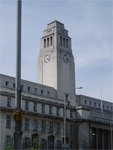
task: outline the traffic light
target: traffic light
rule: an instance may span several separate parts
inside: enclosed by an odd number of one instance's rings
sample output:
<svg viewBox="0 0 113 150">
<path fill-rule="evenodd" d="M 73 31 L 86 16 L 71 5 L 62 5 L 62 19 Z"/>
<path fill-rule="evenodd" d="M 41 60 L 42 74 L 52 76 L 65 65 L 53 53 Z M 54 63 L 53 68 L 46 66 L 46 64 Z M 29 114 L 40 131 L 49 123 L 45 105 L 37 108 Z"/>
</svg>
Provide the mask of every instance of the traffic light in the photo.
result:
<svg viewBox="0 0 113 150">
<path fill-rule="evenodd" d="M 17 111 L 13 114 L 13 117 L 16 122 L 17 121 L 21 121 L 22 119 L 22 112 L 23 111 L 19 110 Z"/>
</svg>

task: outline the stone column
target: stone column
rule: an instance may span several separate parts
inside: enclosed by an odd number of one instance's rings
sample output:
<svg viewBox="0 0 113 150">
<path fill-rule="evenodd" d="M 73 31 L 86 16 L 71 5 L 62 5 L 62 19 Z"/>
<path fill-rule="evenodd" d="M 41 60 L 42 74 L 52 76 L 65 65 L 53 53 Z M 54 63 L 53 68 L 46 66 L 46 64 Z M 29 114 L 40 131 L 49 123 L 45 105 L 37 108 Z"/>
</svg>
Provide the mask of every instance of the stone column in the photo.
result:
<svg viewBox="0 0 113 150">
<path fill-rule="evenodd" d="M 80 122 L 78 126 L 78 148 L 79 150 L 86 149 L 90 149 L 90 134 L 89 131 L 90 133 L 89 128 L 89 124 L 85 122 Z"/>
</svg>

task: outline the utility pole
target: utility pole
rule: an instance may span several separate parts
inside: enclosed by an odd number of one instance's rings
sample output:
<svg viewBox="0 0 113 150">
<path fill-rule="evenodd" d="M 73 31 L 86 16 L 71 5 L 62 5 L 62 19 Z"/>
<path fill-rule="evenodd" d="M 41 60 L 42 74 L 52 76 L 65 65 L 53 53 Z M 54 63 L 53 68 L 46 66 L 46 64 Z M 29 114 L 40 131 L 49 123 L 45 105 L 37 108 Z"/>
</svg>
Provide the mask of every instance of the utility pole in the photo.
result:
<svg viewBox="0 0 113 150">
<path fill-rule="evenodd" d="M 16 60 L 16 78 L 15 82 L 16 84 L 15 95 L 16 107 L 16 111 L 13 115 L 15 122 L 15 126 L 14 141 L 14 149 L 17 150 L 17 149 L 20 150 L 21 148 L 21 139 L 22 135 L 21 126 L 21 121 L 22 117 L 21 110 L 21 0 L 17 0 L 17 45 Z"/>
</svg>

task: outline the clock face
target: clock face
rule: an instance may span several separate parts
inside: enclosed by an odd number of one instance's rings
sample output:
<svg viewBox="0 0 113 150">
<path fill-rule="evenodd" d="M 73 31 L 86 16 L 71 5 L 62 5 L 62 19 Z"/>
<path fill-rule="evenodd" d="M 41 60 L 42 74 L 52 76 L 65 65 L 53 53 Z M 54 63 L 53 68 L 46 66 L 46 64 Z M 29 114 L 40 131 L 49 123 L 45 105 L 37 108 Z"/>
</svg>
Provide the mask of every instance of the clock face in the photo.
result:
<svg viewBox="0 0 113 150">
<path fill-rule="evenodd" d="M 64 55 L 63 59 L 66 64 L 69 60 L 69 57 L 66 55 Z"/>
<path fill-rule="evenodd" d="M 48 55 L 47 54 L 44 58 L 44 62 L 48 63 L 50 59 L 50 56 Z"/>
</svg>

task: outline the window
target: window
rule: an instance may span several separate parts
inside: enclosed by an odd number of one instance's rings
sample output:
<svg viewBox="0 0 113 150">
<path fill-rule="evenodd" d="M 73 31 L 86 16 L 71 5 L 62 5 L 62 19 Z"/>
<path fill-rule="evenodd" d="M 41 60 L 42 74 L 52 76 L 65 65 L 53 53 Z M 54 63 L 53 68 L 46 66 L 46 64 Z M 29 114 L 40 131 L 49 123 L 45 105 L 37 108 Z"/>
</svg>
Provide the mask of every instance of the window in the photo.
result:
<svg viewBox="0 0 113 150">
<path fill-rule="evenodd" d="M 60 134 L 60 123 L 57 123 L 56 126 L 56 133 L 59 134 Z"/>
<path fill-rule="evenodd" d="M 103 110 L 105 107 L 105 105 L 103 105 Z"/>
<path fill-rule="evenodd" d="M 41 94 L 43 94 L 43 90 L 41 90 Z"/>
<path fill-rule="evenodd" d="M 49 106 L 49 114 L 52 114 L 52 106 Z"/>
<path fill-rule="evenodd" d="M 109 106 L 107 104 L 107 109 L 109 109 Z"/>
<path fill-rule="evenodd" d="M 70 128 L 70 134 L 73 134 L 74 133 L 73 129 L 73 125 L 71 123 Z"/>
<path fill-rule="evenodd" d="M 11 146 L 12 145 L 11 136 L 10 135 L 6 135 L 6 141 L 5 146 Z"/>
<path fill-rule="evenodd" d="M 46 124 L 45 120 L 42 120 L 42 132 L 45 132 L 46 128 Z"/>
<path fill-rule="evenodd" d="M 11 116 L 7 115 L 6 118 L 6 128 L 11 128 Z"/>
<path fill-rule="evenodd" d="M 68 102 L 69 93 L 68 95 L 66 92 L 65 97 L 66 102 Z"/>
<path fill-rule="evenodd" d="M 52 37 L 50 37 L 50 46 L 52 46 Z"/>
<path fill-rule="evenodd" d="M 45 104 L 42 104 L 42 113 L 45 113 Z"/>
<path fill-rule="evenodd" d="M 94 102 L 94 106 L 96 107 L 96 102 Z"/>
<path fill-rule="evenodd" d="M 29 102 L 27 101 L 25 101 L 25 110 L 29 110 Z"/>
<path fill-rule="evenodd" d="M 99 102 L 98 105 L 99 109 L 101 106 Z"/>
<path fill-rule="evenodd" d="M 37 112 L 37 104 L 38 103 L 34 102 L 34 111 Z"/>
<path fill-rule="evenodd" d="M 87 104 L 87 100 L 85 100 L 85 104 Z"/>
<path fill-rule="evenodd" d="M 52 133 L 53 131 L 53 122 L 49 122 L 49 132 Z"/>
<path fill-rule="evenodd" d="M 34 88 L 34 93 L 37 94 L 37 88 Z"/>
<path fill-rule="evenodd" d="M 31 144 L 33 148 L 34 149 L 31 148 L 33 150 L 38 150 L 39 148 L 39 136 L 36 132 L 32 134 L 32 138 L 29 140 L 33 140 L 32 141 L 31 143 L 33 144 Z M 30 147 L 29 149 L 30 150 Z"/>
<path fill-rule="evenodd" d="M 29 137 L 25 137 L 24 140 L 24 148 L 29 148 Z"/>
<path fill-rule="evenodd" d="M 24 128 L 25 130 L 29 130 L 29 118 L 25 118 L 24 123 Z"/>
<path fill-rule="evenodd" d="M 66 39 L 66 48 L 68 48 L 68 39 Z"/>
<path fill-rule="evenodd" d="M 62 36 L 60 36 L 60 46 L 62 46 Z"/>
<path fill-rule="evenodd" d="M 65 48 L 65 38 L 63 38 L 63 45 Z"/>
<path fill-rule="evenodd" d="M 11 107 L 11 98 L 9 96 L 7 99 L 7 107 Z"/>
<path fill-rule="evenodd" d="M 50 96 L 50 91 L 47 91 L 47 95 Z"/>
<path fill-rule="evenodd" d="M 47 38 L 47 47 L 49 47 L 49 38 Z"/>
<path fill-rule="evenodd" d="M 46 48 L 46 39 L 44 39 L 44 48 Z"/>
<path fill-rule="evenodd" d="M 46 144 L 46 139 L 42 139 L 41 142 L 41 149 L 45 149 L 46 150 L 47 149 Z"/>
<path fill-rule="evenodd" d="M 33 121 L 33 130 L 37 131 L 38 129 L 38 122 L 35 118 Z"/>
<path fill-rule="evenodd" d="M 5 81 L 5 86 L 9 86 L 9 81 Z"/>
<path fill-rule="evenodd" d="M 13 88 L 15 88 L 15 83 L 13 83 Z"/>
<path fill-rule="evenodd" d="M 89 103 L 90 107 L 92 103 L 90 100 Z"/>
<path fill-rule="evenodd" d="M 56 107 L 56 115 L 59 116 L 60 116 L 60 108 L 58 107 Z"/>
<path fill-rule="evenodd" d="M 28 89 L 27 87 L 29 93 L 31 89 L 28 85 Z"/>
<path fill-rule="evenodd" d="M 73 112 L 74 111 L 70 110 L 70 118 L 73 118 Z"/>
</svg>

